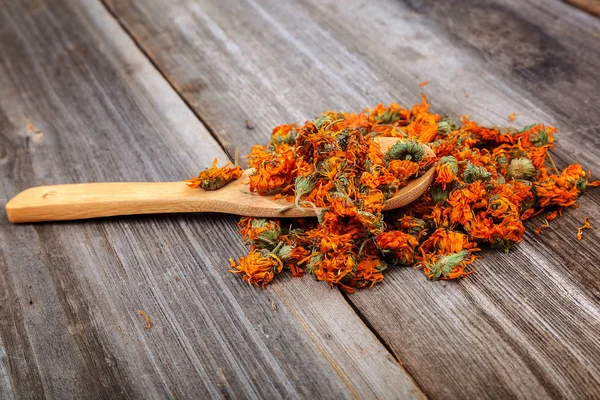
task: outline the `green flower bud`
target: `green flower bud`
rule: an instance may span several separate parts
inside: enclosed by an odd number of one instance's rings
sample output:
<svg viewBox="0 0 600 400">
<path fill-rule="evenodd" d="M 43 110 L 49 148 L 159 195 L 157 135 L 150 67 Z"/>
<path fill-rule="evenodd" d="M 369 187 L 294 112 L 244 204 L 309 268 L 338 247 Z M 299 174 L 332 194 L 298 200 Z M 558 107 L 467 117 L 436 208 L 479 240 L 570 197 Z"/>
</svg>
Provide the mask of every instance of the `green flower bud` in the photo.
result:
<svg viewBox="0 0 600 400">
<path fill-rule="evenodd" d="M 536 147 L 541 147 L 547 145 L 549 141 L 549 137 L 547 132 L 544 130 L 540 130 L 534 134 L 531 135 L 530 138 L 531 143 Z"/>
<path fill-rule="evenodd" d="M 283 261 L 288 261 L 290 256 L 292 249 L 293 251 L 293 247 L 289 245 L 284 245 L 280 247 L 275 255 Z"/>
<path fill-rule="evenodd" d="M 588 181 L 587 182 L 587 177 L 583 177 L 576 181 L 575 186 L 578 189 L 576 190 L 582 191 L 586 189 Z"/>
<path fill-rule="evenodd" d="M 469 162 L 463 173 L 463 177 L 464 181 L 468 183 L 472 183 L 478 180 L 486 181 L 491 175 L 491 173 L 487 171 L 484 167 L 477 166 Z"/>
<path fill-rule="evenodd" d="M 317 128 L 317 129 L 321 129 L 323 126 L 327 125 L 332 122 L 330 118 L 327 114 L 324 114 L 311 121 Z"/>
<path fill-rule="evenodd" d="M 515 245 L 515 242 L 511 241 L 511 240 L 498 237 L 496 237 L 494 242 L 491 247 L 504 251 L 505 253 L 509 253 L 510 249 Z"/>
<path fill-rule="evenodd" d="M 424 147 L 419 143 L 413 140 L 407 141 L 400 141 L 390 148 L 385 157 L 387 161 L 392 160 L 409 160 L 414 162 L 418 162 L 422 160 L 425 154 Z"/>
<path fill-rule="evenodd" d="M 344 130 L 341 132 L 335 137 L 338 144 L 341 150 L 346 151 L 349 142 L 350 136 L 350 134 L 348 130 Z"/>
<path fill-rule="evenodd" d="M 439 122 L 438 123 L 438 133 L 445 135 L 449 134 L 453 131 L 458 129 L 458 127 L 451 118 L 450 118 L 446 116 Z"/>
<path fill-rule="evenodd" d="M 440 158 L 439 163 L 440 164 L 448 164 L 455 175 L 458 174 L 459 170 L 458 162 L 455 157 L 451 156 L 445 156 Z"/>
<path fill-rule="evenodd" d="M 309 177 L 304 177 L 298 176 L 295 181 L 295 202 L 296 206 L 299 206 L 299 201 L 301 197 L 310 193 L 314 189 L 315 185 L 315 181 Z"/>
<path fill-rule="evenodd" d="M 535 176 L 536 172 L 535 168 L 531 160 L 527 158 L 519 158 L 511 160 L 511 161 L 508 167 L 506 177 L 509 179 L 530 180 Z"/>
<path fill-rule="evenodd" d="M 385 112 L 375 118 L 375 122 L 379 124 L 391 124 L 398 121 L 400 119 L 400 115 L 398 111 L 395 111 L 391 113 L 387 109 Z"/>
<path fill-rule="evenodd" d="M 272 221 L 264 219 L 256 219 L 252 221 L 252 228 L 267 228 L 258 235 L 258 240 L 253 241 L 254 245 L 259 248 L 273 248 L 278 241 L 281 234 L 281 230 L 278 224 Z"/>
</svg>

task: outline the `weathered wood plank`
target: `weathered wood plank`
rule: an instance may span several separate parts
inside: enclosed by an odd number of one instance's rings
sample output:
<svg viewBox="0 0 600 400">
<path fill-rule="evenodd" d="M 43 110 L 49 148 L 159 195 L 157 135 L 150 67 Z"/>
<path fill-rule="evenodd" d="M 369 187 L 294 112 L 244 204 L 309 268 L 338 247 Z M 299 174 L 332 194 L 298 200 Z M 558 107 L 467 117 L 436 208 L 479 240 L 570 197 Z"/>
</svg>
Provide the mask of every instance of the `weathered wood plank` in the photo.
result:
<svg viewBox="0 0 600 400">
<path fill-rule="evenodd" d="M 600 166 L 597 115 L 600 99 L 597 70 L 600 65 L 599 21 L 558 1 L 390 1 L 362 2 L 310 1 L 292 4 L 272 1 L 150 0 L 142 3 L 123 0 L 105 0 L 109 7 L 167 78 L 228 148 L 246 150 L 255 142 L 265 142 L 272 126 L 290 121 L 303 121 L 327 109 L 358 110 L 381 101 L 411 104 L 420 99 L 419 81 L 430 80 L 425 89 L 435 110 L 457 117 L 462 113 L 489 124 L 508 124 L 508 113 L 516 112 L 519 126 L 539 121 L 555 125 L 561 130 L 554 155 L 560 165 L 580 161 L 586 169 Z M 427 394 L 435 398 L 455 397 L 492 398 L 595 397 L 600 383 L 600 373 L 593 367 L 600 357 L 599 295 L 600 272 L 593 265 L 600 255 L 596 229 L 581 242 L 575 240 L 576 228 L 587 214 L 596 223 L 600 222 L 598 190 L 583 195 L 579 209 L 571 210 L 540 237 L 528 233 L 523 244 L 509 255 L 488 251 L 478 263 L 482 272 L 457 283 L 429 283 L 419 272 L 408 269 L 393 269 L 382 286 L 347 297 L 410 371 Z M 245 130 L 245 119 L 253 120 L 256 130 Z M 540 223 L 539 218 L 529 223 L 530 228 Z"/>
<path fill-rule="evenodd" d="M 236 218 L 213 215 L 162 216 L 34 225 L 10 225 L 2 212 L 0 234 L 0 398 L 194 398 L 423 397 L 417 386 L 363 323 L 340 293 L 307 279 L 300 284 L 285 278 L 275 287 L 260 292 L 227 271 L 227 258 L 246 252 L 236 232 Z M 76 182 L 178 180 L 210 164 L 214 156 L 226 157 L 221 148 L 100 3 L 94 0 L 46 1 L 3 2 L 0 19 L 0 198 L 2 203 L 27 186 Z M 148 331 L 138 309 L 149 314 L 153 325 Z"/>
</svg>

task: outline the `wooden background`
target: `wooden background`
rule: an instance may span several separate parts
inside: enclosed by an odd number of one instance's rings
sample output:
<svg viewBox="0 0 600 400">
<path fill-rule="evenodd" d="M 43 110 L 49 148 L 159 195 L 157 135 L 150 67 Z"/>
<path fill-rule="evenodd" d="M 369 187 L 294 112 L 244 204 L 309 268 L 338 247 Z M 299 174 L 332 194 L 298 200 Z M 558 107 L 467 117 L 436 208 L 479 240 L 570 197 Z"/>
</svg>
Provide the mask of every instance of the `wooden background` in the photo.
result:
<svg viewBox="0 0 600 400">
<path fill-rule="evenodd" d="M 458 282 L 428 282 L 421 272 L 404 268 L 390 269 L 383 284 L 348 296 L 310 278 L 281 278 L 264 290 L 255 289 L 227 271 L 227 259 L 245 254 L 233 216 L 191 215 L 117 218 L 80 222 L 11 226 L 3 213 L 0 217 L 0 398 L 351 398 L 599 398 L 600 389 L 600 251 L 598 229 L 585 231 L 583 242 L 574 237 L 585 216 L 600 225 L 600 190 L 589 190 L 580 198 L 580 207 L 568 211 L 539 236 L 527 231 L 524 242 L 508 254 L 488 250 L 477 263 L 480 272 Z M 266 142 L 274 125 L 311 118 L 326 109 L 357 110 L 380 102 L 413 105 L 425 90 L 435 111 L 456 117 L 464 113 L 483 123 L 507 125 L 509 113 L 517 112 L 516 127 L 540 121 L 560 128 L 553 157 L 561 167 L 574 162 L 600 172 L 600 20 L 558 0 L 409 0 L 281 2 L 274 0 L 0 0 L 0 200 L 3 204 L 20 191 L 34 185 L 83 182 L 180 180 L 208 166 L 215 156 L 224 159 L 238 148 L 245 153 L 252 144 Z M 138 308 L 149 314 L 153 327 L 147 330 Z M 537 228 L 539 217 L 526 225 Z"/>
</svg>

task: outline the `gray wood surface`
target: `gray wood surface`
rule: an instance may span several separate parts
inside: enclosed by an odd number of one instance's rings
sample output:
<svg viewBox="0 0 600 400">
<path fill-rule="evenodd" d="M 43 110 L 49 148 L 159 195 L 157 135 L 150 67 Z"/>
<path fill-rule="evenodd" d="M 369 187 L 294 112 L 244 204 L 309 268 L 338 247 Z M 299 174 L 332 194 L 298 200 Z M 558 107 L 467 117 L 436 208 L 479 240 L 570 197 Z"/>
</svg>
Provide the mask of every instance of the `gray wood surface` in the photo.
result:
<svg viewBox="0 0 600 400">
<path fill-rule="evenodd" d="M 403 368 L 368 329 L 340 292 L 310 280 L 293 280 L 285 277 L 266 291 L 257 290 L 228 272 L 227 258 L 240 256 L 246 251 L 237 233 L 236 218 L 216 215 L 163 216 L 12 226 L 1 212 L 0 223 L 0 398 L 218 398 L 423 398 L 423 394 Z M 225 159 L 225 153 L 183 101 L 136 46 L 101 3 L 95 0 L 49 1 L 3 1 L 0 10 L 0 200 L 2 204 L 19 191 L 33 185 L 106 181 L 161 181 L 182 179 L 209 165 L 215 155 Z M 153 325 L 149 330 L 138 309 L 148 314 Z"/>
<path fill-rule="evenodd" d="M 238 146 L 245 152 L 254 142 L 266 142 L 271 126 L 292 121 L 302 122 L 326 109 L 358 110 L 378 103 L 396 101 L 409 105 L 420 100 L 419 81 L 430 80 L 425 88 L 434 110 L 456 116 L 466 114 L 483 123 L 507 125 L 509 113 L 517 112 L 516 127 L 539 121 L 557 126 L 560 131 L 553 155 L 560 167 L 575 162 L 600 173 L 600 130 L 597 119 L 600 102 L 600 21 L 558 0 L 382 1 L 307 1 L 301 2 L 210 0 L 144 1 L 104 0 L 119 21 L 230 153 Z M 479 273 L 458 282 L 428 283 L 418 270 L 400 269 L 389 271 L 383 284 L 347 297 L 350 303 L 406 367 L 427 395 L 436 398 L 597 398 L 600 386 L 600 323 L 600 271 L 596 266 L 600 253 L 598 229 L 593 229 L 580 243 L 575 239 L 576 229 L 587 215 L 596 227 L 600 222 L 600 190 L 592 189 L 580 198 L 580 208 L 570 210 L 540 236 L 527 232 L 524 243 L 507 255 L 487 250 L 478 262 Z M 527 224 L 531 228 L 538 227 L 542 220 L 540 216 Z M 247 118 L 257 127 L 253 131 L 245 128 Z"/>
</svg>

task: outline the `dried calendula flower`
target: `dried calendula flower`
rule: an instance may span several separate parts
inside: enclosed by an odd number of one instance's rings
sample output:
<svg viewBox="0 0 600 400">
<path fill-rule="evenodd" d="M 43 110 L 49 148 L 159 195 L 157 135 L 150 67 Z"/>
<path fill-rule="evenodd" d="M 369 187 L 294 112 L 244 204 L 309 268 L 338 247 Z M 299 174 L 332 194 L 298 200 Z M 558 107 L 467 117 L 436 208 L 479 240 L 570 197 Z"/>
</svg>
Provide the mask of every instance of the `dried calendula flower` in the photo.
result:
<svg viewBox="0 0 600 400">
<path fill-rule="evenodd" d="M 542 175 L 542 179 L 534 183 L 534 191 L 539 201 L 541 207 L 553 206 L 568 207 L 574 205 L 578 196 L 587 186 L 588 177 L 579 164 L 569 166 L 562 171 L 560 175 L 554 175 L 546 173 Z"/>
<path fill-rule="evenodd" d="M 506 252 L 523 240 L 525 229 L 524 221 L 546 211 L 546 222 L 535 232 L 540 232 L 567 207 L 574 206 L 578 197 L 587 187 L 600 185 L 600 181 L 590 182 L 590 175 L 577 163 L 559 172 L 548 151 L 554 146 L 555 128 L 534 123 L 521 129 L 485 127 L 463 116 L 458 124 L 448 117 L 430 112 L 428 102 L 424 99 L 409 109 L 393 103 L 388 106 L 381 104 L 359 113 L 325 112 L 302 125 L 288 124 L 274 127 L 269 144 L 253 146 L 247 160 L 255 172 L 250 176 L 249 190 L 259 195 L 276 194 L 298 206 L 319 207 L 318 218 L 288 220 L 282 219 L 242 218 L 239 229 L 250 248 L 248 255 L 230 263 L 232 272 L 239 274 L 249 283 L 263 287 L 286 269 L 295 277 L 307 274 L 350 293 L 356 289 L 370 287 L 383 281 L 385 271 L 394 265 L 419 267 L 429 280 L 441 280 L 462 278 L 474 272 L 475 254 L 483 247 L 499 249 Z M 435 168 L 435 181 L 418 200 L 402 209 L 384 212 L 385 202 L 412 179 L 431 167 Z M 212 189 L 242 173 L 239 167 L 216 168 L 216 164 L 189 182 L 196 186 L 206 185 Z M 375 138 L 383 136 L 397 137 L 400 141 L 383 154 Z M 592 226 L 587 218 L 577 232 L 577 239 L 582 240 L 582 230 Z M 436 157 L 426 157 L 424 143 L 434 150 Z"/>
<path fill-rule="evenodd" d="M 275 192 L 279 192 L 284 186 L 290 184 L 294 179 L 295 157 L 292 148 L 286 144 L 272 145 L 265 147 L 261 146 L 254 146 L 251 153 L 248 155 L 250 166 L 256 170 L 250 175 L 249 190 L 261 194 L 271 194 Z"/>
<path fill-rule="evenodd" d="M 367 287 L 371 287 L 377 283 L 381 282 L 384 278 L 382 272 L 387 268 L 387 264 L 377 256 L 370 256 L 358 262 L 355 275 L 350 280 L 349 285 L 352 287 L 362 288 Z"/>
<path fill-rule="evenodd" d="M 463 250 L 457 253 L 440 255 L 436 255 L 428 259 L 427 261 L 420 264 L 424 271 L 428 279 L 432 280 L 445 279 L 453 279 L 466 276 L 475 271 L 474 269 L 466 270 L 467 266 L 473 262 L 475 256 L 471 255 L 468 250 Z"/>
<path fill-rule="evenodd" d="M 275 145 L 284 144 L 291 145 L 295 142 L 297 135 L 296 126 L 293 124 L 289 124 L 285 125 L 281 125 L 274 128 L 272 132 L 272 143 Z"/>
<path fill-rule="evenodd" d="M 275 248 L 279 242 L 279 238 L 282 232 L 281 231 L 280 222 L 275 220 L 269 220 L 262 218 L 242 218 L 239 224 L 241 234 L 247 239 L 248 243 L 257 248 Z"/>
<path fill-rule="evenodd" d="M 459 170 L 458 162 L 455 157 L 451 156 L 445 156 L 441 157 L 436 168 L 436 176 L 435 183 L 441 185 L 445 191 L 447 185 L 455 181 L 456 181 Z"/>
<path fill-rule="evenodd" d="M 299 202 L 302 196 L 309 194 L 314 188 L 316 183 L 314 178 L 308 177 L 298 176 L 295 181 L 295 185 L 294 189 L 295 195 L 295 202 L 296 206 L 299 206 Z"/>
<path fill-rule="evenodd" d="M 487 180 L 491 175 L 491 173 L 487 171 L 484 167 L 475 165 L 470 162 L 468 162 L 462 176 L 464 181 L 468 183 L 472 183 L 478 180 Z"/>
<path fill-rule="evenodd" d="M 238 274 L 242 274 L 243 279 L 252 284 L 263 287 L 270 282 L 271 282 L 276 274 L 281 272 L 283 268 L 283 262 L 276 256 L 274 254 L 264 250 L 253 250 L 245 257 L 241 257 L 237 263 L 232 259 L 230 259 L 231 272 Z"/>
<path fill-rule="evenodd" d="M 417 237 L 401 231 L 389 231 L 382 233 L 376 237 L 376 243 L 380 250 L 392 260 L 394 264 L 407 265 L 411 265 L 414 258 L 415 251 L 419 243 Z"/>
<path fill-rule="evenodd" d="M 215 158 L 210 168 L 207 169 L 199 173 L 198 176 L 185 181 L 188 186 L 192 188 L 199 187 L 206 190 L 218 190 L 232 181 L 238 179 L 244 173 L 238 165 L 231 166 L 230 162 L 223 167 L 217 168 L 217 159 Z"/>
<path fill-rule="evenodd" d="M 425 155 L 425 150 L 421 144 L 414 140 L 407 141 L 400 141 L 390 148 L 386 155 L 386 160 L 405 160 L 417 162 L 421 161 Z"/>
<path fill-rule="evenodd" d="M 534 177 L 536 171 L 532 161 L 530 159 L 522 157 L 511 160 L 508 166 L 506 178 L 511 179 L 516 179 L 529 180 Z"/>
<path fill-rule="evenodd" d="M 438 134 L 444 135 L 444 136 L 454 131 L 458 130 L 458 126 L 456 125 L 452 119 L 446 116 L 447 117 L 442 118 L 437 124 L 438 128 Z"/>
</svg>

